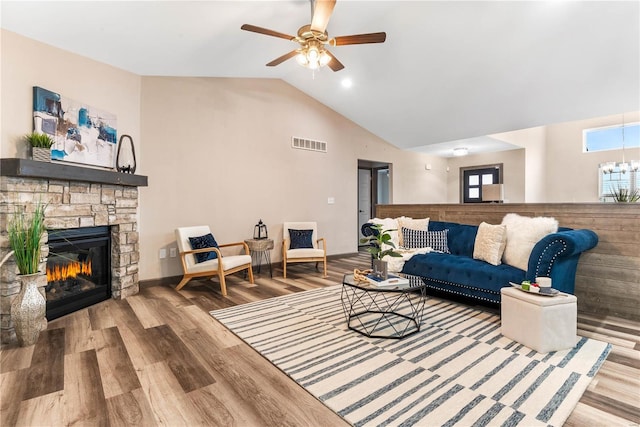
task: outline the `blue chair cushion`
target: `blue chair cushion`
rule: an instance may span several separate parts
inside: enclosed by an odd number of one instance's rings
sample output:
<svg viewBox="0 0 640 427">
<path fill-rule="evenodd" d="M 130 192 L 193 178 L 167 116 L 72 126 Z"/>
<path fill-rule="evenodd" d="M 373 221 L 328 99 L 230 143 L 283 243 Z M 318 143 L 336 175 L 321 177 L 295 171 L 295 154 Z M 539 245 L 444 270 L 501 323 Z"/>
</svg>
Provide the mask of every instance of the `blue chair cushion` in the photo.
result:
<svg viewBox="0 0 640 427">
<path fill-rule="evenodd" d="M 213 235 L 210 233 L 202 236 L 193 237 L 189 237 L 189 239 L 192 249 L 201 249 L 215 247 L 219 247 Z M 194 254 L 197 263 L 201 263 L 206 261 L 216 259 L 218 254 L 214 251 L 210 252 L 206 252 L 198 253 Z"/>
<path fill-rule="evenodd" d="M 313 244 L 312 239 L 313 229 L 305 230 L 289 229 L 290 243 L 289 249 L 294 249 L 313 248 Z"/>
</svg>

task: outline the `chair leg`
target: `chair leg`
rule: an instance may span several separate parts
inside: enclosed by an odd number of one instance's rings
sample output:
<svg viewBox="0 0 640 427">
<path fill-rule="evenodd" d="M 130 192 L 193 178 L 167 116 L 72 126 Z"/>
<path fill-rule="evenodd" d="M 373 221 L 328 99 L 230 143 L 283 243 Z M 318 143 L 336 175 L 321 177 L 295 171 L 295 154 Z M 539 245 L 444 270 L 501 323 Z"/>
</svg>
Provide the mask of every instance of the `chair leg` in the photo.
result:
<svg viewBox="0 0 640 427">
<path fill-rule="evenodd" d="M 322 277 L 326 278 L 328 277 L 327 274 L 327 261 L 325 256 L 323 263 L 324 265 L 324 276 Z"/>
<path fill-rule="evenodd" d="M 283 278 L 287 279 L 286 278 L 286 272 L 287 274 L 286 267 L 286 262 L 284 259 L 282 263 L 283 265 Z"/>
<path fill-rule="evenodd" d="M 224 272 L 221 269 L 218 275 L 220 282 L 222 296 L 227 296 L 227 293 L 226 284 Z"/>
<path fill-rule="evenodd" d="M 184 276 L 180 283 L 179 283 L 176 288 L 177 292 L 179 290 L 187 284 L 191 279 L 191 277 Z"/>
<path fill-rule="evenodd" d="M 249 280 L 252 285 L 254 282 L 254 278 L 252 269 L 252 265 L 250 263 L 247 269 L 248 270 Z"/>
</svg>

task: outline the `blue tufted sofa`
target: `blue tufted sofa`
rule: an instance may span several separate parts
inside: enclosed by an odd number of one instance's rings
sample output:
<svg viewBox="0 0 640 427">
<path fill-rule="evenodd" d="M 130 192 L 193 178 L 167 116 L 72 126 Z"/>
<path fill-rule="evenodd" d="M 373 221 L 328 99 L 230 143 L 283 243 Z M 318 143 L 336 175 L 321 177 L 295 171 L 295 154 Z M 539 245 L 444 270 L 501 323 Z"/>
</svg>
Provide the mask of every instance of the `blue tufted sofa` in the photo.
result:
<svg viewBox="0 0 640 427">
<path fill-rule="evenodd" d="M 560 227 L 558 232 L 545 236 L 534 247 L 529 259 L 527 271 L 505 264 L 495 266 L 480 260 L 472 259 L 478 226 L 438 221 L 430 221 L 428 227 L 429 231 L 438 231 L 448 229 L 447 243 L 451 253 L 432 252 L 414 256 L 405 262 L 401 272 L 411 276 L 413 280 L 422 280 L 428 288 L 492 303 L 500 303 L 500 288 L 510 286 L 509 282 L 520 283 L 524 280 L 534 281 L 536 277 L 551 277 L 554 288 L 570 294 L 574 294 L 575 277 L 578 260 L 581 253 L 596 246 L 598 241 L 596 233 L 587 229 L 576 230 Z M 362 231 L 365 236 L 373 234 L 375 230 L 370 228 L 371 224 L 363 224 Z"/>
</svg>

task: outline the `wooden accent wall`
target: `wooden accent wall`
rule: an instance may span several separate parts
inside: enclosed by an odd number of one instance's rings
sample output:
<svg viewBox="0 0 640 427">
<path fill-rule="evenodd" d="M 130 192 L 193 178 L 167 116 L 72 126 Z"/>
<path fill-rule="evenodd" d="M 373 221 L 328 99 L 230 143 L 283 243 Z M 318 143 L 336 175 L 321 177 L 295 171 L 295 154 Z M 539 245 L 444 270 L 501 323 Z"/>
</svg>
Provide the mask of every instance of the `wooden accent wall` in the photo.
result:
<svg viewBox="0 0 640 427">
<path fill-rule="evenodd" d="M 475 225 L 479 224 L 483 221 L 493 224 L 500 224 L 505 214 L 512 212 L 525 216 L 546 216 L 556 218 L 561 226 L 577 229 L 586 228 L 594 231 L 600 239 L 597 246 L 581 255 L 576 276 L 576 295 L 578 299 L 578 311 L 588 314 L 612 315 L 640 322 L 640 203 L 631 204 L 621 203 L 562 203 L 508 204 L 445 204 L 423 205 L 415 204 L 393 205 L 376 205 L 376 214 L 378 218 L 405 216 Z"/>
</svg>

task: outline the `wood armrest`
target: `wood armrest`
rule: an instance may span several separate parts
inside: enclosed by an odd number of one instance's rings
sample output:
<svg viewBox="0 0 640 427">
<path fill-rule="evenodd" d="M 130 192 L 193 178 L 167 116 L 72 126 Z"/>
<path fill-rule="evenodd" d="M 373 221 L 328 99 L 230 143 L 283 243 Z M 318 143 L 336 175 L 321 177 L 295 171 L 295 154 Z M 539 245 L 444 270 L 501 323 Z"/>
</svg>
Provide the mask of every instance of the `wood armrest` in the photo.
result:
<svg viewBox="0 0 640 427">
<path fill-rule="evenodd" d="M 318 246 L 320 246 L 320 242 L 322 242 L 322 248 L 325 252 L 326 254 L 326 242 L 325 238 L 320 238 L 318 239 L 317 240 Z"/>
</svg>

